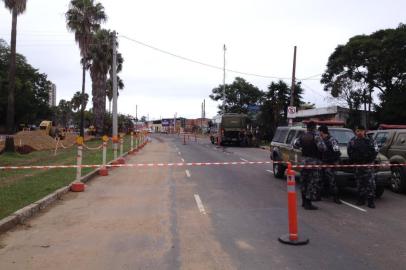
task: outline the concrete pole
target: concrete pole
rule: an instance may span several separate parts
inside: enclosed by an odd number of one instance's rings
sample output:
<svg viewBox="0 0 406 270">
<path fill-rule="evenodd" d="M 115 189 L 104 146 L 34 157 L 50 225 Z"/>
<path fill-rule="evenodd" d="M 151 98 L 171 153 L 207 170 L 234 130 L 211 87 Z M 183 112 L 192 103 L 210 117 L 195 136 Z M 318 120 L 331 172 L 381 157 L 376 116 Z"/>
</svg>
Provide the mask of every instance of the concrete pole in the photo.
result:
<svg viewBox="0 0 406 270">
<path fill-rule="evenodd" d="M 113 110 L 112 129 L 113 127 L 112 134 L 114 139 L 113 142 L 114 156 L 114 160 L 118 159 L 117 158 L 117 143 L 118 133 L 117 112 L 117 70 L 116 72 L 117 65 L 117 61 L 116 40 L 116 32 L 113 32 L 113 38 L 112 42 L 113 54 L 112 73 L 113 78 Z"/>
<path fill-rule="evenodd" d="M 298 47 L 294 46 L 294 52 L 293 65 L 292 76 L 291 93 L 290 102 L 290 106 L 294 106 L 294 99 L 295 83 L 295 79 L 296 61 L 296 50 L 297 48 Z M 289 126 L 292 126 L 293 122 L 292 118 L 289 118 Z"/>
<path fill-rule="evenodd" d="M 225 85 L 225 76 L 226 72 L 225 74 L 226 57 L 226 46 L 224 43 L 223 49 L 224 53 L 223 51 L 224 56 L 223 67 L 223 113 L 225 113 L 226 94 Z"/>
</svg>

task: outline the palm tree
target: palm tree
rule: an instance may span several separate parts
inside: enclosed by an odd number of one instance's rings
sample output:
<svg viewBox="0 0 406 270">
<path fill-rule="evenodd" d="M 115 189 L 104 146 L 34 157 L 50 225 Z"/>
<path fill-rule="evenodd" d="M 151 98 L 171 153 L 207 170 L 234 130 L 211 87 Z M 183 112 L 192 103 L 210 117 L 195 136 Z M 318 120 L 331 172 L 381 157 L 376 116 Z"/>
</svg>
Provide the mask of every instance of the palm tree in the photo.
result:
<svg viewBox="0 0 406 270">
<path fill-rule="evenodd" d="M 10 134 L 15 132 L 15 85 L 16 63 L 16 46 L 17 24 L 17 17 L 21 14 L 26 10 L 26 6 L 27 0 L 3 0 L 5 7 L 9 9 L 12 14 L 11 45 L 10 43 L 11 48 L 10 59 L 9 74 L 8 80 L 9 78 L 8 106 L 7 107 L 7 119 L 6 121 L 7 129 Z"/>
<path fill-rule="evenodd" d="M 94 121 L 94 125 L 98 134 L 101 135 L 104 130 L 104 118 L 106 107 L 107 76 L 111 67 L 112 51 L 112 46 L 113 34 L 110 30 L 101 29 L 96 32 L 93 38 L 93 43 L 90 47 L 89 53 L 90 73 L 92 81 L 92 86 Z"/>
<path fill-rule="evenodd" d="M 109 111 L 107 112 L 111 113 L 111 102 L 113 98 L 113 82 L 110 74 L 110 78 L 107 81 L 107 85 L 106 94 L 109 101 Z M 120 90 L 124 89 L 124 83 L 122 79 L 118 76 L 117 77 L 117 84 L 118 90 Z M 119 95 L 118 91 L 117 94 L 118 95 Z"/>
<path fill-rule="evenodd" d="M 78 44 L 82 58 L 81 63 L 83 67 L 82 78 L 82 97 L 85 93 L 85 83 L 86 69 L 88 68 L 89 50 L 92 39 L 95 32 L 100 29 L 100 24 L 108 19 L 104 11 L 104 7 L 99 3 L 95 3 L 95 0 L 71 0 L 69 9 L 65 15 L 66 17 L 68 29 L 75 33 L 75 39 Z M 84 136 L 84 100 L 82 100 L 80 128 L 80 135 Z"/>
</svg>

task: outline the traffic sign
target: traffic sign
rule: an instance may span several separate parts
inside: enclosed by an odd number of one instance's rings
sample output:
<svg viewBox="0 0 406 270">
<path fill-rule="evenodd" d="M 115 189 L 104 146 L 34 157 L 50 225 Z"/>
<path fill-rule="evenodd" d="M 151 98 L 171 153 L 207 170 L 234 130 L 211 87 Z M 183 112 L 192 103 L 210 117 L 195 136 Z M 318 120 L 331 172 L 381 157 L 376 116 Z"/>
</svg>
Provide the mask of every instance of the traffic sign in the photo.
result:
<svg viewBox="0 0 406 270">
<path fill-rule="evenodd" d="M 287 117 L 290 118 L 294 118 L 294 114 L 296 114 L 296 107 L 292 106 L 289 106 L 287 112 Z"/>
</svg>

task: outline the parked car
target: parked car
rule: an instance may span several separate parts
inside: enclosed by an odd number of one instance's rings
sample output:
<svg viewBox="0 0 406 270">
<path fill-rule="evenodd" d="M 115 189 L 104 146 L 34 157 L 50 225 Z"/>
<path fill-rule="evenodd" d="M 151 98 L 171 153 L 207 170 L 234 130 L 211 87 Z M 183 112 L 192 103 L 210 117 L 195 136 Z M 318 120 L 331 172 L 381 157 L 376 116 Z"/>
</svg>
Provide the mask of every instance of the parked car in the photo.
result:
<svg viewBox="0 0 406 270">
<path fill-rule="evenodd" d="M 406 163 L 406 127 L 402 129 L 387 129 L 371 131 L 368 132 L 368 135 L 374 138 L 380 150 L 380 153 L 388 157 L 390 164 L 399 164 Z M 395 192 L 406 192 L 406 168 L 403 166 L 393 166 L 391 169 L 392 175 L 390 187 Z"/>
<path fill-rule="evenodd" d="M 294 126 L 296 127 L 278 127 L 270 146 L 270 157 L 272 161 L 279 161 L 290 162 L 293 164 L 300 164 L 302 161 L 301 150 L 293 147 L 294 141 L 302 135 L 307 130 L 303 127 Z M 341 153 L 339 164 L 350 164 L 347 152 L 347 145 L 351 138 L 355 136 L 354 132 L 348 128 L 330 127 L 329 130 L 330 134 L 339 142 Z M 339 188 L 351 187 L 356 188 L 355 174 L 353 168 L 337 168 L 335 172 L 337 184 Z M 389 167 L 375 168 L 376 190 L 376 197 L 380 197 L 384 192 L 386 186 L 389 186 L 391 177 L 391 172 Z M 283 164 L 277 163 L 273 163 L 273 170 L 275 177 L 280 178 L 284 177 L 286 166 Z M 385 163 L 389 164 L 389 160 L 382 154 L 379 153 L 375 161 L 376 164 Z M 295 169 L 299 175 L 300 177 L 300 169 Z"/>
</svg>

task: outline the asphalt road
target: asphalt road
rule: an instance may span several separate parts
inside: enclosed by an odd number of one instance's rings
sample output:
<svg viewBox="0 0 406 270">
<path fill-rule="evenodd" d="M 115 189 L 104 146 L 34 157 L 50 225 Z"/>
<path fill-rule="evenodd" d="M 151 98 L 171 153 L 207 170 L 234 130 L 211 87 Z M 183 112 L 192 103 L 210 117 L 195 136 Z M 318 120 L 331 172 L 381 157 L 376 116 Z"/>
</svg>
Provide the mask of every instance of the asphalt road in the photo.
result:
<svg viewBox="0 0 406 270">
<path fill-rule="evenodd" d="M 347 204 L 337 205 L 328 200 L 315 203 L 321 209 L 317 211 L 304 211 L 299 205 L 299 236 L 309 238 L 311 242 L 305 246 L 290 246 L 279 243 L 277 239 L 288 231 L 286 181 L 273 178 L 271 165 L 214 165 L 209 166 L 115 169 L 106 178 L 98 177 L 91 182 L 85 193 L 68 195 L 55 206 L 16 229 L 0 237 L 0 269 L 344 269 L 406 269 L 406 196 L 386 191 L 381 199 L 377 200 L 375 209 L 353 207 L 356 197 L 354 191 L 348 190 L 342 197 Z M 190 140 L 184 146 L 183 138 L 171 135 L 153 135 L 152 142 L 138 154 L 128 158 L 127 163 L 150 162 L 211 162 L 234 161 L 269 161 L 269 152 L 258 148 L 218 147 L 211 144 L 206 139 Z"/>
</svg>

